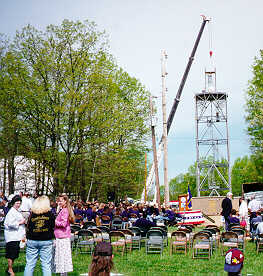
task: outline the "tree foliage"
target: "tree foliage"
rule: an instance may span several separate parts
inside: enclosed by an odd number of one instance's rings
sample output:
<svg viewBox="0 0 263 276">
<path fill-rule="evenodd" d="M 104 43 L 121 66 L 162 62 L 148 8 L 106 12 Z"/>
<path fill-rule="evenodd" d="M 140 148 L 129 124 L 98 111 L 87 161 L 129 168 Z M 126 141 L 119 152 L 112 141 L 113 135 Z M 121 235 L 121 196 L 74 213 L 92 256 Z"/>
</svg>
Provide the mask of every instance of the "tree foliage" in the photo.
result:
<svg viewBox="0 0 263 276">
<path fill-rule="evenodd" d="M 246 119 L 248 125 L 247 130 L 250 137 L 250 142 L 251 146 L 252 154 L 256 167 L 258 173 L 259 181 L 263 182 L 263 50 L 260 51 L 260 56 L 255 58 L 254 63 L 252 68 L 253 78 L 249 81 L 249 85 L 247 90 L 246 109 L 247 114 Z"/>
<path fill-rule="evenodd" d="M 250 158 L 247 156 L 242 157 L 244 158 L 238 158 L 236 159 L 232 168 L 231 174 L 232 182 L 232 190 L 234 195 L 241 195 L 242 193 L 242 184 L 246 183 L 257 182 L 258 180 L 258 174 L 255 163 L 253 159 L 254 158 Z"/>
<path fill-rule="evenodd" d="M 14 155 L 19 153 L 36 160 L 43 172 L 47 169 L 53 177 L 54 194 L 63 191 L 86 195 L 92 182 L 92 196 L 105 198 L 108 191 L 119 187 L 120 197 L 126 193 L 125 185 L 132 185 L 131 195 L 143 188 L 140 177 L 143 164 L 141 158 L 145 149 L 145 140 L 148 130 L 147 124 L 149 118 L 148 93 L 140 82 L 118 67 L 113 58 L 109 53 L 106 34 L 98 31 L 95 24 L 87 21 L 83 23 L 64 20 L 60 26 L 50 25 L 43 32 L 29 25 L 17 33 L 15 39 L 10 43 L 6 52 L 1 55 L 1 83 L 0 87 L 1 107 L 0 119 L 2 143 L 9 142 L 10 146 L 15 147 Z M 131 150 L 138 147 L 137 152 Z M 7 128 L 10 133 L 3 131 Z"/>
</svg>

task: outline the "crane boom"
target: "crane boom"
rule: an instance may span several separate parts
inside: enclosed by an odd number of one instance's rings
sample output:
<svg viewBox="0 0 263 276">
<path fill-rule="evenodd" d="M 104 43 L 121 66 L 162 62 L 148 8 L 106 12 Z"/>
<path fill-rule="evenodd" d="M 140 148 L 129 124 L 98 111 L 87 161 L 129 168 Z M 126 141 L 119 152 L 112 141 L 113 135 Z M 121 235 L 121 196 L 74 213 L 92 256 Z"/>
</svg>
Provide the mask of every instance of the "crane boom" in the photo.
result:
<svg viewBox="0 0 263 276">
<path fill-rule="evenodd" d="M 189 72 L 194 59 L 195 54 L 201 38 L 204 28 L 206 24 L 211 19 L 207 19 L 204 15 L 203 17 L 202 15 L 203 21 L 201 26 L 189 59 L 185 70 L 179 87 L 171 110 L 167 121 L 167 134 L 168 134 L 172 123 L 174 118 L 175 113 L 177 109 L 184 86 Z M 149 174 L 146 181 L 146 191 L 148 191 L 151 185 L 152 185 L 154 172 L 154 163 L 151 167 Z M 158 166 L 159 166 L 162 156 L 163 142 L 163 138 L 161 138 L 161 139 L 158 146 L 157 154 Z M 141 197 L 142 201 L 144 198 L 145 192 L 144 189 Z"/>
</svg>

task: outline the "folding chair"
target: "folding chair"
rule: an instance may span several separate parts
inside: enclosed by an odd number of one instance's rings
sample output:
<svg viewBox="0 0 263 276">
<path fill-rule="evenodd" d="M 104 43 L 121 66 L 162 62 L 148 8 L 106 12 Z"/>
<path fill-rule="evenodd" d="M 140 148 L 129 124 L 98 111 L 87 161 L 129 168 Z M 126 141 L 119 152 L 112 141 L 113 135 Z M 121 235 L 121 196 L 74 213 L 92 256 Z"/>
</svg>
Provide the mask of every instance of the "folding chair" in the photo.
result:
<svg viewBox="0 0 263 276">
<path fill-rule="evenodd" d="M 192 258 L 198 258 L 203 259 L 201 258 L 206 258 L 210 259 L 211 255 L 211 250 L 212 252 L 211 246 L 210 237 L 209 233 L 203 232 L 199 232 L 195 234 L 194 233 L 192 246 L 193 250 L 193 253 Z"/>
<path fill-rule="evenodd" d="M 244 251 L 245 247 L 245 233 L 246 233 L 244 229 L 240 227 L 238 228 L 232 228 L 232 230 L 230 231 L 237 233 L 238 237 L 238 248 L 242 251 Z"/>
<path fill-rule="evenodd" d="M 187 237 L 185 232 L 181 231 L 175 231 L 171 234 L 170 251 L 170 255 L 172 255 L 174 250 L 175 254 L 177 249 L 184 249 L 185 253 L 186 256 L 187 252 Z"/>
<path fill-rule="evenodd" d="M 218 226 L 214 224 L 209 224 L 211 225 L 208 225 L 204 228 L 212 228 L 217 227 L 218 229 Z"/>
<path fill-rule="evenodd" d="M 78 225 L 72 225 L 70 226 L 71 232 L 71 239 L 70 237 L 71 243 L 71 245 L 72 251 L 75 247 L 76 249 L 76 246 L 78 238 L 77 233 L 78 235 L 78 233 L 81 229 L 82 228 Z"/>
<path fill-rule="evenodd" d="M 103 241 L 105 241 L 110 242 L 110 238 L 109 235 L 110 231 L 109 227 L 105 226 L 98 226 L 97 228 L 101 230 L 102 234 Z"/>
<path fill-rule="evenodd" d="M 227 250 L 231 248 L 238 248 L 238 234 L 234 232 L 230 231 L 226 231 L 228 232 L 223 232 L 221 236 L 221 244 L 222 254 L 223 256 L 225 252 L 224 249 L 226 246 Z"/>
<path fill-rule="evenodd" d="M 81 253 L 88 253 L 92 254 L 94 248 L 95 242 L 93 236 L 93 232 L 87 229 L 83 229 L 85 230 L 80 230 L 77 235 L 78 237 L 78 239 L 76 245 L 76 254 Z"/>
<path fill-rule="evenodd" d="M 84 223 L 82 229 L 96 228 L 97 227 L 95 222 L 91 221 L 87 221 L 85 222 Z"/>
<path fill-rule="evenodd" d="M 203 229 L 203 231 L 210 232 L 212 236 L 210 238 L 212 242 L 212 249 L 215 250 L 216 250 L 218 245 L 218 241 L 216 237 L 217 233 L 215 229 L 216 228 L 207 228 Z"/>
<path fill-rule="evenodd" d="M 3 255 L 5 255 L 5 250 L 6 244 L 4 234 L 4 230 L 2 227 L 0 230 L 0 256 Z"/>
<path fill-rule="evenodd" d="M 162 254 L 163 253 L 164 243 L 164 236 L 162 231 L 157 229 L 151 229 L 147 232 L 146 237 L 146 254 L 151 253 L 158 253 Z"/>
<path fill-rule="evenodd" d="M 153 227 L 151 227 L 150 230 L 155 230 L 153 229 L 160 230 L 163 234 L 164 246 L 168 246 L 168 236 L 167 232 L 169 231 L 164 230 L 166 229 L 161 227 L 155 226 Z"/>
<path fill-rule="evenodd" d="M 102 215 L 101 218 L 101 224 L 102 226 L 106 226 L 110 228 L 111 224 L 111 218 L 110 217 L 106 215 Z"/>
<path fill-rule="evenodd" d="M 116 252 L 118 252 L 120 248 L 123 256 L 126 251 L 125 234 L 119 231 L 110 231 L 109 235 L 111 244 L 113 248 L 116 248 Z"/>
<path fill-rule="evenodd" d="M 133 245 L 133 240 L 132 242 L 133 235 L 132 231 L 128 229 L 120 229 L 119 231 L 123 233 L 125 236 L 126 249 L 130 249 L 128 250 L 132 251 Z"/>
<path fill-rule="evenodd" d="M 102 232 L 100 229 L 96 228 L 91 228 L 89 229 L 93 234 L 94 241 L 96 244 L 103 241 L 103 237 Z"/>
<path fill-rule="evenodd" d="M 137 227 L 131 227 L 127 229 L 129 230 L 133 233 L 132 240 L 132 248 L 135 249 L 139 249 L 140 251 L 141 245 L 141 230 Z"/>
<path fill-rule="evenodd" d="M 111 224 L 111 229 L 114 230 L 118 230 L 122 228 L 122 225 L 123 221 L 121 217 L 120 216 L 116 216 L 114 217 L 113 218 Z"/>
<path fill-rule="evenodd" d="M 263 234 L 258 234 L 256 237 L 256 249 L 257 253 L 262 252 L 263 250 Z"/>
<path fill-rule="evenodd" d="M 191 247 L 193 235 L 192 230 L 186 229 L 188 228 L 182 227 L 180 226 L 178 229 L 178 231 L 182 231 L 186 233 L 188 244 L 189 242 L 189 248 Z"/>
<path fill-rule="evenodd" d="M 240 227 L 240 224 L 238 223 L 230 223 L 228 226 L 228 231 L 231 231 L 232 228 L 236 226 Z"/>
</svg>

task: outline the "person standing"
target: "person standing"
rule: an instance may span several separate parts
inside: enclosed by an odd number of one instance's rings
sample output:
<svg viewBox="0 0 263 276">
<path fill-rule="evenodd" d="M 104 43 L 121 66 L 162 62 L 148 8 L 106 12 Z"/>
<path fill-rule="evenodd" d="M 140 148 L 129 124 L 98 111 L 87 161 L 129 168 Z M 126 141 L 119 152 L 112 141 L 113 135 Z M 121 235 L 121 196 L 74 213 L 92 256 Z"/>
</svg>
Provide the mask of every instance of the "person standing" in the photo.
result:
<svg viewBox="0 0 263 276">
<path fill-rule="evenodd" d="M 29 218 L 27 226 L 27 231 L 26 264 L 24 276 L 33 276 L 34 269 L 39 256 L 41 263 L 43 276 L 51 276 L 52 274 L 51 270 L 52 252 L 53 243 L 54 235 L 55 217 L 51 210 L 49 198 L 44 195 L 35 199 L 31 208 L 32 212 Z"/>
<path fill-rule="evenodd" d="M 242 226 L 246 228 L 246 230 L 248 230 L 247 225 L 248 227 L 248 208 L 247 203 L 243 195 L 240 200 L 239 212 L 239 216 L 241 225 Z"/>
<path fill-rule="evenodd" d="M 228 226 L 230 222 L 229 223 L 229 218 L 232 208 L 232 198 L 233 194 L 230 192 L 229 191 L 224 199 L 223 199 L 221 207 L 222 207 L 222 211 L 221 214 L 224 218 L 225 222 L 225 228 L 226 232 L 228 230 Z"/>
<path fill-rule="evenodd" d="M 11 208 L 7 214 L 4 223 L 4 232 L 6 244 L 6 257 L 8 261 L 8 267 L 6 271 L 7 274 L 10 275 L 14 276 L 13 266 L 14 260 L 18 258 L 19 256 L 20 249 L 19 245 L 21 240 L 25 238 L 25 220 L 19 210 L 22 200 L 20 196 L 17 195 L 12 198 L 11 203 Z"/>
<path fill-rule="evenodd" d="M 23 195 L 21 192 L 22 196 L 22 202 L 20 207 L 20 211 L 25 219 L 26 219 L 26 223 L 28 218 L 29 217 L 31 208 L 32 206 L 32 202 L 29 198 L 29 195 L 26 191 Z"/>
<path fill-rule="evenodd" d="M 53 269 L 55 273 L 59 273 L 64 276 L 69 272 L 73 271 L 72 257 L 71 248 L 71 243 L 70 239 L 71 235 L 70 223 L 74 223 L 75 219 L 73 210 L 70 204 L 68 196 L 63 194 L 59 196 L 58 204 L 61 209 L 55 221 L 55 228 L 54 232 L 56 240 L 55 243 L 55 248 L 54 267 Z"/>
</svg>

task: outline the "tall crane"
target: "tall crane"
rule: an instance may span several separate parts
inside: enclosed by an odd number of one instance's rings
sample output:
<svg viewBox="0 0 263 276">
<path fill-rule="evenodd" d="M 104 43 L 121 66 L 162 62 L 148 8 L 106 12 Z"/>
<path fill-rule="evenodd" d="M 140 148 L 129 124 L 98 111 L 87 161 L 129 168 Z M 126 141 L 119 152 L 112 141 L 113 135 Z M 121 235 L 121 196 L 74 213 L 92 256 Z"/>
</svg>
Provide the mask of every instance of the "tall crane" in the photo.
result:
<svg viewBox="0 0 263 276">
<path fill-rule="evenodd" d="M 206 23 L 210 21 L 210 19 L 206 18 L 203 14 L 202 17 L 203 21 L 201 26 L 197 37 L 188 62 L 185 70 L 179 87 L 171 110 L 169 114 L 169 116 L 167 120 L 167 136 L 174 118 L 175 113 L 177 109 L 184 86 L 189 72 L 194 59 L 195 54 L 201 38 Z M 153 182 L 154 170 L 154 164 L 153 164 L 148 175 L 146 182 L 146 192 L 148 191 L 151 186 Z M 162 137 L 159 143 L 157 151 L 157 155 L 158 165 L 160 164 L 162 158 L 163 144 L 163 137 Z M 144 200 L 145 190 L 143 190 L 141 197 L 142 202 Z"/>
</svg>

